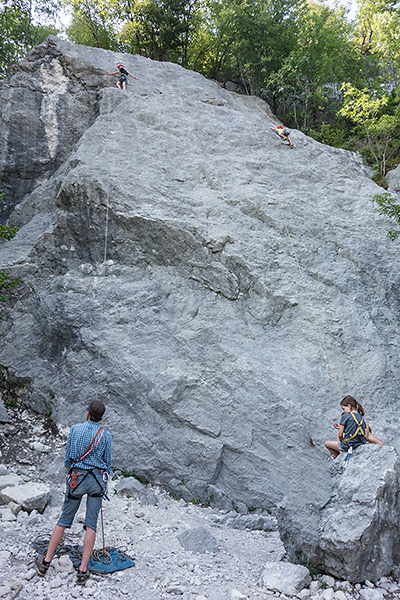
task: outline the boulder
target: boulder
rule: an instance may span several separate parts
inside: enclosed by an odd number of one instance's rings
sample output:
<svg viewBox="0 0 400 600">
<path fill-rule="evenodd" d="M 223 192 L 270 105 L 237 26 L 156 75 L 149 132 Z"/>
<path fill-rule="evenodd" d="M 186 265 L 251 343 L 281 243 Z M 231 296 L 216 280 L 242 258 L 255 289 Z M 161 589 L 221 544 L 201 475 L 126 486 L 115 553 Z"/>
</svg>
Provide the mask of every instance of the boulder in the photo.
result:
<svg viewBox="0 0 400 600">
<path fill-rule="evenodd" d="M 291 596 L 295 595 L 311 582 L 311 578 L 309 570 L 305 567 L 301 565 L 297 565 L 283 562 L 272 562 L 265 565 L 262 576 L 262 582 L 264 587 L 268 590 Z"/>
<path fill-rule="evenodd" d="M 400 166 L 397 166 L 396 168 L 388 172 L 386 176 L 386 179 L 388 183 L 388 191 L 396 196 L 400 197 Z"/>
<path fill-rule="evenodd" d="M 56 572 L 62 573 L 62 574 L 66 575 L 74 572 L 74 567 L 70 557 L 68 554 L 64 554 L 55 560 L 51 562 Z"/>
<path fill-rule="evenodd" d="M 23 481 L 19 475 L 13 473 L 9 473 L 9 474 L 0 475 L 0 490 L 1 490 L 7 487 L 12 486 L 18 485 L 23 483 Z"/>
<path fill-rule="evenodd" d="M 15 521 L 17 520 L 17 516 L 12 512 L 11 508 L 5 508 L 1 509 L 0 507 L 0 520 L 3 521 L 8 522 Z"/>
<path fill-rule="evenodd" d="M 0 497 L 5 503 L 12 502 L 19 505 L 27 512 L 35 510 L 42 513 L 50 499 L 50 487 L 44 484 L 38 483 L 29 483 L 5 488 L 0 491 Z"/>
<path fill-rule="evenodd" d="M 282 505 L 278 515 L 280 534 L 290 557 L 294 560 L 304 561 L 311 566 L 330 574 L 336 578 L 353 582 L 376 581 L 382 576 L 390 574 L 394 564 L 398 564 L 400 557 L 400 460 L 394 447 L 380 447 L 372 445 L 367 445 L 357 449 L 350 460 L 347 468 L 342 470 L 343 466 L 342 457 L 338 458 L 339 463 L 333 466 L 331 496 L 328 502 L 321 506 L 311 505 L 305 506 L 299 497 L 293 498 Z"/>
<path fill-rule="evenodd" d="M 277 523 L 275 518 L 256 514 L 253 515 L 238 515 L 228 519 L 226 521 L 229 525 L 231 527 L 235 529 L 243 530 L 247 529 L 252 530 L 260 530 L 269 532 L 277 530 Z"/>
<path fill-rule="evenodd" d="M 5 407 L 3 399 L 0 396 L 0 423 L 9 423 L 10 421 L 10 419 L 7 411 Z"/>
<path fill-rule="evenodd" d="M 55 483 L 61 484 L 65 481 L 66 477 L 66 470 L 64 464 L 64 451 L 54 458 L 54 459 L 48 468 L 45 475 L 47 479 Z"/>
<path fill-rule="evenodd" d="M 146 493 L 146 487 L 134 477 L 127 477 L 120 480 L 115 486 L 115 491 L 122 494 L 126 495 L 130 497 L 138 498 Z"/>
<path fill-rule="evenodd" d="M 198 527 L 187 530 L 177 536 L 178 541 L 185 550 L 200 554 L 208 552 L 211 553 L 218 553 L 219 549 L 217 541 L 207 529 L 203 527 Z"/>
</svg>

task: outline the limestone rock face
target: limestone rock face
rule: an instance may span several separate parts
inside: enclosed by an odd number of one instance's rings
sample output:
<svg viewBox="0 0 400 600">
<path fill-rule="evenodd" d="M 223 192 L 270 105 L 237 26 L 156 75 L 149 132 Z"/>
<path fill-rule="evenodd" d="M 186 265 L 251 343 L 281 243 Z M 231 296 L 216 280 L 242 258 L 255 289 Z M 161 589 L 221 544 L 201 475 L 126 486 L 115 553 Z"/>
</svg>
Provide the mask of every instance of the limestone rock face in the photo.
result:
<svg viewBox="0 0 400 600">
<path fill-rule="evenodd" d="M 299 512 L 298 501 L 293 504 L 289 502 L 279 510 L 279 526 L 282 538 L 291 558 L 305 561 L 310 565 L 329 573 L 339 579 L 357 582 L 368 580 L 376 581 L 381 577 L 390 573 L 392 566 L 398 562 L 400 557 L 400 525 L 399 521 L 400 507 L 399 493 L 400 475 L 400 460 L 394 447 L 381 447 L 369 445 L 358 448 L 344 471 L 342 459 L 333 469 L 334 483 L 331 499 L 318 510 L 308 510 L 308 519 L 304 518 L 305 506 Z"/>
<path fill-rule="evenodd" d="M 397 439 L 396 419 L 388 418 L 398 388 L 400 292 L 397 248 L 385 239 L 386 220 L 376 214 L 369 198 L 379 191 L 356 154 L 322 145 L 294 130 L 295 150 L 290 150 L 269 130 L 275 120 L 267 105 L 257 99 L 236 95 L 177 65 L 70 44 L 52 37 L 31 53 L 0 86 L 2 140 L 1 182 L 11 211 L 10 223 L 20 226 L 16 238 L 1 247 L 0 269 L 7 269 L 22 282 L 0 307 L 0 362 L 3 384 L 38 411 L 52 410 L 54 420 L 69 425 L 86 418 L 85 404 L 98 395 L 108 405 L 104 423 L 113 434 L 113 466 L 132 471 L 188 500 L 232 508 L 272 508 L 286 497 L 294 506 L 299 498 L 310 511 L 327 503 L 332 492 L 328 455 L 320 446 L 333 433 L 332 422 L 338 419 L 339 394 L 307 296 L 308 291 L 343 394 L 351 393 L 364 404 L 375 432 L 387 442 Z M 130 79 L 126 92 L 115 88 L 115 78 L 107 74 L 121 61 L 139 80 Z M 290 235 L 307 285 L 305 291 L 287 231 Z"/>
<path fill-rule="evenodd" d="M 46 43 L 39 46 L 30 53 L 28 60 L 21 61 L 15 69 L 14 76 L 2 82 L 0 93 L 1 116 L 0 123 L 0 134 L 2 141 L 0 153 L 0 166 L 2 190 L 5 194 L 5 201 L 0 206 L 0 216 L 8 216 L 16 203 L 20 202 L 39 183 L 45 181 L 67 158 L 82 135 L 82 130 L 87 128 L 94 120 L 97 109 L 97 98 L 99 87 L 105 80 L 106 76 L 103 70 L 96 71 L 95 66 L 88 72 L 80 67 L 79 54 L 71 52 L 68 56 L 60 53 L 58 38 L 50 37 Z"/>
<path fill-rule="evenodd" d="M 388 191 L 394 195 L 400 196 L 400 168 L 398 165 L 397 167 L 388 173 L 386 177 L 388 184 Z"/>
</svg>

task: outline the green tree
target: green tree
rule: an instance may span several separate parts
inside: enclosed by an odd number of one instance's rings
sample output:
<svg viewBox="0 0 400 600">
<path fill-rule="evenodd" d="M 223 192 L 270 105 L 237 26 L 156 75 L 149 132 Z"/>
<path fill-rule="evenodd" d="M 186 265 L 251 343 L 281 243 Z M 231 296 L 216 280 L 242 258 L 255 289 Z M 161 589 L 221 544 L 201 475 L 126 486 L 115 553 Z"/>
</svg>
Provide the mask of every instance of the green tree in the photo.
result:
<svg viewBox="0 0 400 600">
<path fill-rule="evenodd" d="M 19 60 L 25 55 L 27 51 L 43 41 L 48 35 L 58 33 L 57 28 L 50 22 L 55 19 L 58 6 L 56 0 L 39 0 L 35 2 L 32 0 L 0 0 L 0 78 L 9 74 L 10 66 Z"/>
<path fill-rule="evenodd" d="M 343 105 L 339 112 L 343 116 L 347 118 L 358 126 L 360 133 L 365 136 L 368 152 L 364 152 L 365 157 L 373 164 L 376 171 L 375 181 L 382 184 L 387 171 L 387 164 L 390 159 L 397 155 L 400 149 L 399 135 L 400 131 L 400 104 L 395 107 L 393 115 L 387 112 L 390 105 L 390 94 L 370 91 L 366 88 L 361 90 L 346 82 L 342 87 L 344 95 Z"/>
<path fill-rule="evenodd" d="M 396 80 L 396 84 L 399 85 L 400 53 L 400 8 L 397 0 L 359 0 L 360 8 L 357 16 L 356 33 L 361 50 L 365 55 L 378 57 L 381 70 L 380 76 L 385 80 Z"/>
<path fill-rule="evenodd" d="M 117 21 L 113 16 L 113 4 L 105 0 L 68 0 L 66 5 L 72 8 L 72 20 L 67 32 L 69 39 L 75 43 L 112 50 L 117 50 L 117 36 L 116 31 L 117 25 Z"/>
<path fill-rule="evenodd" d="M 279 68 L 283 60 L 294 47 L 297 15 L 298 8 L 303 0 L 208 0 L 209 18 L 208 25 L 212 41 L 210 57 L 212 61 L 208 68 L 209 75 L 218 79 L 224 79 L 231 77 L 247 84 L 251 93 L 260 94 L 266 86 L 269 74 Z"/>
<path fill-rule="evenodd" d="M 396 203 L 396 202 L 390 193 L 385 192 L 385 193 L 375 195 L 371 200 L 378 205 L 375 211 L 386 216 L 392 219 L 400 226 L 400 205 Z M 393 241 L 397 239 L 400 235 L 400 230 L 390 229 L 387 232 L 387 238 Z"/>
<path fill-rule="evenodd" d="M 315 124 L 319 115 L 327 111 L 329 104 L 335 105 L 339 100 L 341 83 L 347 78 L 358 78 L 360 67 L 356 47 L 352 39 L 352 28 L 346 16 L 344 7 L 331 8 L 310 0 L 301 10 L 298 19 L 298 28 L 296 46 L 285 59 L 279 69 L 270 75 L 269 86 L 278 103 L 277 107 L 283 114 L 291 105 L 296 124 L 304 129 Z"/>
<path fill-rule="evenodd" d="M 156 60 L 167 60 L 180 63 L 185 67 L 189 66 L 190 46 L 196 31 L 202 20 L 202 12 L 203 0 L 118 0 L 117 10 L 119 17 L 124 21 L 119 37 L 123 49 L 129 52 L 138 53 Z"/>
</svg>

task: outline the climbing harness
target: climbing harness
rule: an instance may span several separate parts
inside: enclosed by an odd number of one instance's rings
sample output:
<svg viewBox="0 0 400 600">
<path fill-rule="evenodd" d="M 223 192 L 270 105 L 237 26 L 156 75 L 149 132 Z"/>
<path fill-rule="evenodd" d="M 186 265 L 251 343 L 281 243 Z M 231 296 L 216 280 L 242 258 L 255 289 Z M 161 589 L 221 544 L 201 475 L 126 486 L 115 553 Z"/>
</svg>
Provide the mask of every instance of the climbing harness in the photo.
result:
<svg viewBox="0 0 400 600">
<path fill-rule="evenodd" d="M 365 425 L 363 428 L 364 420 L 364 416 L 361 416 L 361 420 L 359 422 L 353 412 L 350 412 L 350 414 L 353 418 L 357 426 L 356 431 L 350 436 L 342 440 L 345 443 L 349 446 L 348 442 L 353 439 L 359 435 L 366 437 L 365 429 Z"/>
<path fill-rule="evenodd" d="M 98 469 L 83 469 L 85 470 L 72 472 L 69 475 L 67 483 L 68 483 L 68 491 L 65 495 L 69 498 L 77 499 L 76 492 L 77 488 L 80 486 L 89 474 L 93 476 L 97 483 L 101 492 L 94 493 L 88 494 L 91 496 L 97 498 L 103 498 L 109 500 L 107 492 L 108 474 Z M 101 473 L 104 485 L 100 482 L 96 474 L 96 470 Z M 83 475 L 82 479 L 78 482 L 79 475 Z"/>
<path fill-rule="evenodd" d="M 226 92 L 231 99 L 248 118 L 252 125 L 258 144 L 259 149 L 262 155 L 265 166 L 266 167 L 273 192 L 274 198 L 278 206 L 287 236 L 290 242 L 292 250 L 310 306 L 322 343 L 326 355 L 339 393 L 340 399 L 342 399 L 342 394 L 334 368 L 332 363 L 324 337 L 308 288 L 303 272 L 286 220 L 284 210 L 278 196 L 265 155 L 262 145 L 253 120 L 249 112 L 235 99 L 231 92 L 230 93 L 227 89 Z M 256 107 L 275 125 L 278 125 L 272 118 L 255 103 L 251 96 L 247 96 Z"/>
</svg>

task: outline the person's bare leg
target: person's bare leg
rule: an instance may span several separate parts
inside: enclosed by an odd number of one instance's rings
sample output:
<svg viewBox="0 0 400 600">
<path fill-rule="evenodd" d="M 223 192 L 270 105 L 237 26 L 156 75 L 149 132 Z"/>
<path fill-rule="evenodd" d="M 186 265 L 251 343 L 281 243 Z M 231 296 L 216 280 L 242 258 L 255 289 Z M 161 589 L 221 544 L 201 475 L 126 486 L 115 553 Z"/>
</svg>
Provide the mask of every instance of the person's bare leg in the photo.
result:
<svg viewBox="0 0 400 600">
<path fill-rule="evenodd" d="M 332 441 L 326 441 L 324 445 L 329 451 L 333 457 L 334 458 L 336 459 L 338 457 L 341 452 L 339 449 L 339 447 L 338 442 Z"/>
<path fill-rule="evenodd" d="M 81 564 L 79 568 L 80 571 L 85 572 L 87 569 L 87 565 L 91 555 L 95 543 L 96 535 L 96 531 L 86 525 L 86 529 L 83 547 L 82 558 Z"/>
<path fill-rule="evenodd" d="M 62 526 L 56 525 L 53 531 L 49 544 L 44 560 L 47 562 L 51 561 L 58 545 L 62 539 L 65 529 L 66 528 Z"/>
</svg>

